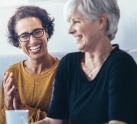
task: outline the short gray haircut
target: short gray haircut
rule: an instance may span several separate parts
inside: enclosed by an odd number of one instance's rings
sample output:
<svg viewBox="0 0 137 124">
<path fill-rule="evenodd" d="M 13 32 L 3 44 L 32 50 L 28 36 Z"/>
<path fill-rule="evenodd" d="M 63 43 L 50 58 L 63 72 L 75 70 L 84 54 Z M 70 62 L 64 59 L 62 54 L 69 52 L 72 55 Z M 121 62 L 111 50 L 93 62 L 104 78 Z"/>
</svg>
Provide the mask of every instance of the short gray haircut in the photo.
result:
<svg viewBox="0 0 137 124">
<path fill-rule="evenodd" d="M 114 39 L 116 34 L 118 30 L 118 24 L 120 16 L 120 11 L 116 0 L 68 0 L 65 6 L 64 7 L 64 14 L 65 20 L 69 21 L 71 14 L 75 11 L 73 10 L 77 10 L 80 13 L 85 17 L 93 20 L 102 15 L 103 14 L 105 14 L 107 17 L 107 27 L 106 32 L 105 32 L 109 39 L 112 40 Z"/>
</svg>

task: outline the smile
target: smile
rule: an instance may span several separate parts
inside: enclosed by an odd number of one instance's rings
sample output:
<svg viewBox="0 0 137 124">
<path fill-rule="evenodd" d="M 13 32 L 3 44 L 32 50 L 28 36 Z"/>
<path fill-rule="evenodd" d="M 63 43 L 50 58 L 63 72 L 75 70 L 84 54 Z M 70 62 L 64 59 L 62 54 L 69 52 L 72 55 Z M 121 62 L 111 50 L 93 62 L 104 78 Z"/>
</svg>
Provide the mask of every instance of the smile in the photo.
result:
<svg viewBox="0 0 137 124">
<path fill-rule="evenodd" d="M 41 46 L 40 44 L 34 47 L 30 47 L 30 49 L 32 52 L 36 52 L 40 50 Z"/>
<path fill-rule="evenodd" d="M 79 40 L 83 37 L 81 36 L 76 36 L 75 39 L 77 40 Z"/>
</svg>

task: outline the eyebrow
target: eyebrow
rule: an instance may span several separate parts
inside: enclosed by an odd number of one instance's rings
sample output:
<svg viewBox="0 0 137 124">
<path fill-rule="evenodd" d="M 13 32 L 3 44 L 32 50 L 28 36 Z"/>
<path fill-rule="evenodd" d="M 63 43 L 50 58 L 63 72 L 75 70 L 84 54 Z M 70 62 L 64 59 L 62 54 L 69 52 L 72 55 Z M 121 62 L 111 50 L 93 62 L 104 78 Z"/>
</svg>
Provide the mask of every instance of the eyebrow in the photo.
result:
<svg viewBox="0 0 137 124">
<path fill-rule="evenodd" d="M 82 18 L 74 18 L 71 20 L 80 20 Z"/>
<path fill-rule="evenodd" d="M 25 34 L 29 34 L 33 32 L 37 30 L 41 29 L 43 28 L 37 28 L 33 30 L 32 31 L 32 32 L 28 33 L 30 32 L 24 32 L 17 36 L 19 36 Z"/>
</svg>

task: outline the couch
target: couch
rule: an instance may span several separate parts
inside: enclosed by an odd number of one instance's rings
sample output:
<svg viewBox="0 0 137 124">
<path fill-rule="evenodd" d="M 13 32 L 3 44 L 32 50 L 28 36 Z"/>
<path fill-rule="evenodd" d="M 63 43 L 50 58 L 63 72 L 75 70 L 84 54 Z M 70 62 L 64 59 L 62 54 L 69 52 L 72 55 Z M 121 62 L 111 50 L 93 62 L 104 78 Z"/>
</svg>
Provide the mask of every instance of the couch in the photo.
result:
<svg viewBox="0 0 137 124">
<path fill-rule="evenodd" d="M 3 75 L 3 74 L 8 67 L 15 63 L 19 62 L 28 58 L 25 54 L 10 54 L 12 55 L 8 54 L 10 55 L 0 55 L 0 88 L 1 86 Z M 50 53 L 50 54 L 60 59 L 66 54 L 68 53 L 62 52 L 54 52 Z"/>
<path fill-rule="evenodd" d="M 27 56 L 24 54 L 13 54 L 11 55 L 0 55 L 0 86 L 1 88 L 1 84 L 4 71 L 11 65 L 20 61 L 27 59 Z M 130 50 L 126 52 L 128 53 L 133 57 L 137 64 L 137 49 L 132 49 L 134 50 Z M 56 52 L 58 53 L 55 52 L 50 54 L 60 59 L 66 54 L 68 53 L 62 52 Z"/>
</svg>

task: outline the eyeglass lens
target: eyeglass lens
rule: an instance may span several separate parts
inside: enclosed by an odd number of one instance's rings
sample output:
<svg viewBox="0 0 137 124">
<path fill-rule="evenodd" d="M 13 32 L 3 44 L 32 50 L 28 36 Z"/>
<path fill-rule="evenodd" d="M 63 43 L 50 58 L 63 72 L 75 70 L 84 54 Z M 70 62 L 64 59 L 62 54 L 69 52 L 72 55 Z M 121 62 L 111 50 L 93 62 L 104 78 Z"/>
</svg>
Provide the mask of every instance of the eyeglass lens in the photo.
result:
<svg viewBox="0 0 137 124">
<path fill-rule="evenodd" d="M 44 29 L 36 29 L 31 33 L 26 33 L 22 34 L 18 37 L 21 42 L 26 42 L 30 40 L 30 36 L 32 35 L 36 38 L 38 38 L 42 37 L 44 33 Z"/>
</svg>

